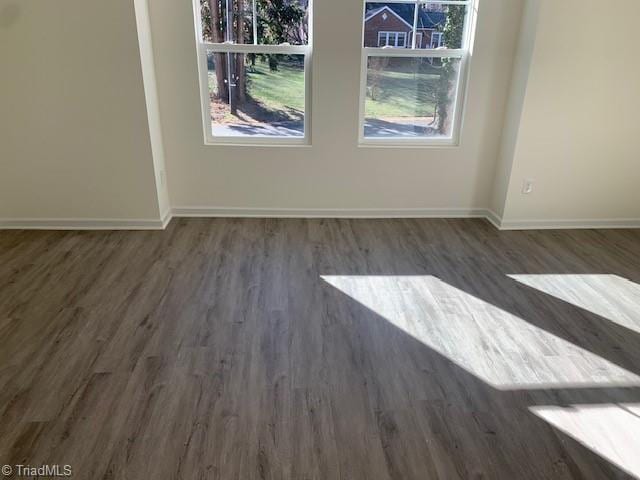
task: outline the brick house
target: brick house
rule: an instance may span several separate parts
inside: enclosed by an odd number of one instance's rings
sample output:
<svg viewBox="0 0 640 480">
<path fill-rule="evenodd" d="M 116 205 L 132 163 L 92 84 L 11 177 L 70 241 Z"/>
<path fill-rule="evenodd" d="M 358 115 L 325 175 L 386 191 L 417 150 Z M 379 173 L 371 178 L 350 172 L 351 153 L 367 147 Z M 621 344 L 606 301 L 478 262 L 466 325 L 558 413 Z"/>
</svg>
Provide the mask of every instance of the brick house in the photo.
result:
<svg viewBox="0 0 640 480">
<path fill-rule="evenodd" d="M 409 4 L 379 3 L 369 3 L 365 12 L 364 29 L 364 47 L 371 47 L 412 48 L 412 33 L 414 17 L 414 6 Z M 428 10 L 424 8 L 419 8 L 418 13 L 416 48 L 438 48 L 443 46 L 442 30 L 446 21 L 446 12 L 440 11 Z"/>
</svg>

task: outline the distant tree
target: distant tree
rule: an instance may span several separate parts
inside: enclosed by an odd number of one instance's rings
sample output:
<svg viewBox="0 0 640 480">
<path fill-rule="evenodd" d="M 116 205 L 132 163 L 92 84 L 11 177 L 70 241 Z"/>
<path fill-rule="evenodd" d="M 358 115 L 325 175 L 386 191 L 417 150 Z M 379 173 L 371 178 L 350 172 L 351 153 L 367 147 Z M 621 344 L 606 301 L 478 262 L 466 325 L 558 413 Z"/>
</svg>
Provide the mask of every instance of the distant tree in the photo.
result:
<svg viewBox="0 0 640 480">
<path fill-rule="evenodd" d="M 383 71 L 389 66 L 389 57 L 379 57 L 373 56 L 368 58 L 367 93 L 371 99 L 375 101 L 379 100 L 380 88 Z"/>
<path fill-rule="evenodd" d="M 295 43 L 305 43 L 307 40 L 307 29 L 305 20 L 306 10 L 300 2 L 288 0 L 257 0 L 258 20 L 258 35 L 262 42 L 268 44 Z M 270 69 L 277 72 L 278 66 L 278 61 L 276 56 L 272 55 L 266 55 Z"/>
<path fill-rule="evenodd" d="M 443 134 L 447 132 L 452 120 L 450 116 L 450 100 L 454 90 L 458 67 L 458 60 L 450 58 L 443 58 L 440 70 L 440 75 L 436 89 L 436 106 L 437 126 L 439 133 Z M 465 6 L 448 5 L 448 15 L 443 30 L 443 41 L 445 46 L 452 49 L 461 48 L 463 35 L 465 14 Z"/>
</svg>

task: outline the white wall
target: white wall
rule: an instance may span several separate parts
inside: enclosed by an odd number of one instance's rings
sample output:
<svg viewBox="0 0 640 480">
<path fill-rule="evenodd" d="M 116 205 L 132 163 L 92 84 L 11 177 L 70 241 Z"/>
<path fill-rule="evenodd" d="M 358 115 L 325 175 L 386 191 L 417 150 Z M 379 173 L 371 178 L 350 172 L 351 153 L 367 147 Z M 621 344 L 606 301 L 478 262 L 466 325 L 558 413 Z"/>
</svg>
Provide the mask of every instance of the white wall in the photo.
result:
<svg viewBox="0 0 640 480">
<path fill-rule="evenodd" d="M 459 148 L 360 148 L 356 146 L 362 2 L 358 1 L 316 0 L 312 147 L 232 147 L 203 145 L 191 1 L 152 0 L 149 18 L 146 0 L 81 1 L 0 0 L 0 226 L 31 219 L 148 220 L 156 225 L 169 206 L 178 207 L 356 210 L 459 209 L 463 211 L 490 207 L 503 216 L 505 226 L 584 223 L 640 223 L 640 144 L 639 99 L 640 64 L 637 60 L 636 22 L 640 15 L 640 1 L 619 0 L 604 13 L 600 0 L 481 0 L 462 144 Z M 525 196 L 520 193 L 523 178 L 535 179 L 534 193 Z M 170 190 L 163 186 L 165 163 Z M 603 29 L 603 22 L 616 28 Z"/>
<path fill-rule="evenodd" d="M 585 224 L 601 221 L 616 223 L 615 219 L 637 219 L 640 225 L 640 124 L 640 65 L 638 53 L 638 21 L 640 17 L 640 3 L 636 0 L 618 0 L 612 3 L 604 3 L 598 0 L 535 0 L 540 6 L 535 42 L 514 154 L 504 212 L 505 223 L 536 225 L 570 221 Z M 526 178 L 535 179 L 534 193 L 521 195 L 522 181 Z"/>
<path fill-rule="evenodd" d="M 191 1 L 155 0 L 150 5 L 155 58 L 170 191 L 173 207 L 216 207 L 330 209 L 485 208 L 489 205 L 505 105 L 522 5 L 521 0 L 480 0 L 479 20 L 462 144 L 460 148 L 357 148 L 357 127 L 362 7 L 362 1 L 316 0 L 314 7 L 313 131 L 311 147 L 232 147 L 203 145 Z"/>
<path fill-rule="evenodd" d="M 511 172 L 522 116 L 525 94 L 529 79 L 530 69 L 535 41 L 540 3 L 539 0 L 528 0 L 524 7 L 515 57 L 503 129 L 501 133 L 501 144 L 498 155 L 490 207 L 493 213 L 499 217 L 503 217 L 507 193 L 511 176 Z"/>
<path fill-rule="evenodd" d="M 141 64 L 149 130 L 149 137 L 153 159 L 154 171 L 154 180 L 157 188 L 159 209 L 162 219 L 169 218 L 171 209 L 166 178 L 165 155 L 160 116 L 155 65 L 149 11 L 148 0 L 134 0 Z"/>
<path fill-rule="evenodd" d="M 135 219 L 156 220 L 160 218 L 142 76 L 133 1 L 127 0 L 91 1 L 83 0 L 0 0 L 0 218 L 6 224 L 16 220 L 43 219 Z"/>
</svg>

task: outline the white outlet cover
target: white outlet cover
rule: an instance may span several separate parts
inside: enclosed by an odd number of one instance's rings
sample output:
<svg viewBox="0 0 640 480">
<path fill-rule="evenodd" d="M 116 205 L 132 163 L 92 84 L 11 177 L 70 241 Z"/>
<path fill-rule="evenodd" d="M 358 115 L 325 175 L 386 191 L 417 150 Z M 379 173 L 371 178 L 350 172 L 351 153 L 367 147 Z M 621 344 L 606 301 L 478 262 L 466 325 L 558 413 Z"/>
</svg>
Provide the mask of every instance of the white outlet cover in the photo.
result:
<svg viewBox="0 0 640 480">
<path fill-rule="evenodd" d="M 528 194 L 532 193 L 535 181 L 531 179 L 525 179 L 524 181 L 523 179 L 522 190 L 522 194 Z"/>
</svg>

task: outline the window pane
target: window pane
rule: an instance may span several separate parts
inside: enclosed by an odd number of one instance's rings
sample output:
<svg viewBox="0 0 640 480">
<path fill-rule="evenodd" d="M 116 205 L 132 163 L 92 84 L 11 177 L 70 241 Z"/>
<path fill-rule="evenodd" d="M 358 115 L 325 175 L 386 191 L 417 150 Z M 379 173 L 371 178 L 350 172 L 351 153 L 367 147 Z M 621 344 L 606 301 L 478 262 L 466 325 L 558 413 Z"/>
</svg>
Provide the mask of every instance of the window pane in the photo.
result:
<svg viewBox="0 0 640 480">
<path fill-rule="evenodd" d="M 466 5 L 456 5 L 425 3 L 420 3 L 418 8 L 416 48 L 462 48 L 464 21 L 466 10 Z M 365 4 L 364 23 L 364 47 L 371 47 L 385 46 L 383 42 L 378 43 L 380 32 L 396 32 L 405 34 L 407 39 L 413 39 L 413 30 L 415 5 L 408 3 L 395 3 L 371 2 Z M 396 46 L 395 35 L 389 39 L 387 45 Z M 435 37 L 438 31 L 442 36 L 439 42 Z M 403 46 L 403 40 L 398 40 L 398 46 Z"/>
<path fill-rule="evenodd" d="M 461 5 L 421 4 L 418 10 L 417 36 L 416 48 L 438 48 L 442 47 L 454 49 L 462 48 L 465 15 L 467 6 Z M 437 37 L 441 37 L 440 42 Z"/>
<path fill-rule="evenodd" d="M 212 134 L 218 136 L 293 137 L 304 137 L 305 84 L 304 75 L 304 55 L 273 55 L 214 53 L 210 52 L 207 56 L 209 89 L 211 110 Z"/>
<path fill-rule="evenodd" d="M 228 2 L 225 0 L 200 0 L 203 40 L 207 42 L 218 43 L 222 43 L 226 41 L 231 41 L 234 43 L 253 43 L 252 0 L 231 0 Z M 230 5 L 231 18 L 227 18 L 227 6 Z"/>
<path fill-rule="evenodd" d="M 395 3 L 385 3 L 376 2 L 372 3 L 366 3 L 364 15 L 364 47 L 375 47 L 388 45 L 392 46 L 396 45 L 397 34 L 404 34 L 407 38 L 411 38 L 415 8 L 415 4 Z M 381 32 L 389 32 L 389 37 L 387 41 L 386 34 L 381 37 L 380 45 L 378 42 Z M 402 39 L 398 43 L 402 45 Z"/>
<path fill-rule="evenodd" d="M 278 1 L 268 0 L 257 0 L 257 5 L 258 43 L 263 44 L 275 44 L 288 43 L 292 45 L 307 45 L 309 40 L 308 35 L 309 0 L 284 0 Z"/>
<path fill-rule="evenodd" d="M 257 44 L 275 44 L 288 43 L 292 45 L 308 44 L 308 0 L 284 0 L 276 2 L 272 0 L 255 0 L 255 7 L 256 19 L 254 19 L 254 0 L 200 0 L 203 40 L 207 42 L 220 43 L 227 41 L 248 44 L 253 43 L 254 21 L 257 32 Z M 230 6 L 231 18 L 227 17 L 227 6 Z"/>
<path fill-rule="evenodd" d="M 367 138 L 451 137 L 455 103 L 460 67 L 460 59 L 456 58 L 408 57 L 369 57 L 367 65 L 367 87 L 365 103 L 365 118 L 364 133 Z"/>
</svg>

